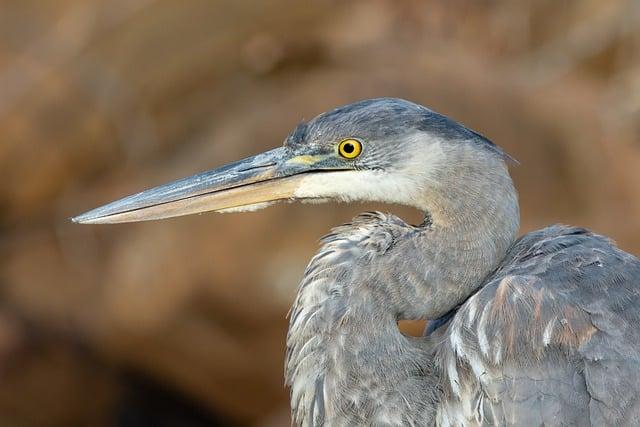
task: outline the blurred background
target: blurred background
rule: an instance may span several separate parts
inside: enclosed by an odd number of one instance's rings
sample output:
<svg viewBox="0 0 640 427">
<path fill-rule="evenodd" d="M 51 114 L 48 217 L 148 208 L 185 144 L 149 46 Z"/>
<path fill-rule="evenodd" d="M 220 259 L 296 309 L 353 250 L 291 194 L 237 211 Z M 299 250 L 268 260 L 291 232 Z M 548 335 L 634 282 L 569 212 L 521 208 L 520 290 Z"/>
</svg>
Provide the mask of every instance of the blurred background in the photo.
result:
<svg viewBox="0 0 640 427">
<path fill-rule="evenodd" d="M 203 215 L 151 223 L 111 226 L 77 226 L 68 217 L 136 191 L 277 146 L 299 121 L 341 104 L 376 96 L 401 96 L 449 115 L 488 136 L 522 162 L 511 169 L 521 196 L 523 232 L 552 223 L 580 224 L 612 237 L 626 250 L 640 254 L 640 5 L 638 1 L 565 0 L 336 1 L 141 0 L 4 0 L 0 4 L 0 426 L 289 426 L 287 393 L 282 378 L 287 311 L 302 273 L 322 234 L 363 210 L 388 209 L 412 220 L 417 213 L 390 206 L 284 205 L 249 214 Z"/>
</svg>

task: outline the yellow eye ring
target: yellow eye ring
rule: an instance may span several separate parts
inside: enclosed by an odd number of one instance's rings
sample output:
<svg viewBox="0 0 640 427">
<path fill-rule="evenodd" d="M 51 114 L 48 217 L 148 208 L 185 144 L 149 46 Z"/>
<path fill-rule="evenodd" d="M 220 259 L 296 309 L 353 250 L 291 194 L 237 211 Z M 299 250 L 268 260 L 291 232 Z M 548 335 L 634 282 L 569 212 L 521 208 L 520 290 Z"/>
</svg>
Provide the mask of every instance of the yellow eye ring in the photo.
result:
<svg viewBox="0 0 640 427">
<path fill-rule="evenodd" d="M 340 155 L 344 158 L 349 159 L 354 159 L 360 155 L 362 151 L 362 144 L 358 140 L 352 139 L 346 139 L 341 141 L 338 147 L 338 151 Z"/>
</svg>

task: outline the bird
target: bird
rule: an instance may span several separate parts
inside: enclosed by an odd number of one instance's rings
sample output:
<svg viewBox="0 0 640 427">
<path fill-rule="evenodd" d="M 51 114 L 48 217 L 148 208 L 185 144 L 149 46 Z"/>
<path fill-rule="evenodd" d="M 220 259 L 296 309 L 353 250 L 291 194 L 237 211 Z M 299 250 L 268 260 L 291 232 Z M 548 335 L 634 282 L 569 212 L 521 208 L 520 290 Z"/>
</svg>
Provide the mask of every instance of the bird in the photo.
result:
<svg viewBox="0 0 640 427">
<path fill-rule="evenodd" d="M 202 173 L 129 196 L 73 218 L 76 223 L 94 224 L 143 221 L 208 211 L 223 212 L 251 212 L 278 202 L 381 202 L 409 206 L 424 213 L 420 224 L 410 224 L 392 213 L 367 212 L 334 229 L 320 241 L 320 247 L 307 266 L 291 309 L 286 344 L 285 379 L 290 392 L 292 422 L 301 426 L 532 426 L 637 425 L 640 421 L 640 260 L 618 248 L 610 239 L 580 227 L 554 225 L 519 236 L 519 201 L 509 170 L 512 158 L 486 137 L 422 105 L 398 98 L 375 98 L 344 105 L 297 125 L 278 148 Z M 421 337 L 404 335 L 398 328 L 399 320 L 427 320 L 429 326 Z"/>
</svg>

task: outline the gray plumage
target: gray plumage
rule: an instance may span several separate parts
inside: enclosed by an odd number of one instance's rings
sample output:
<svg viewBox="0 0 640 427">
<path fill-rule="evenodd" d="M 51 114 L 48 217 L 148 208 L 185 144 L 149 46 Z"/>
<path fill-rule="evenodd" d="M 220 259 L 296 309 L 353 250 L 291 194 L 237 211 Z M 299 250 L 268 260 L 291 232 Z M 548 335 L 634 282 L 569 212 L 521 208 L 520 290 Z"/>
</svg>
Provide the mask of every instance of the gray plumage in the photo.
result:
<svg viewBox="0 0 640 427">
<path fill-rule="evenodd" d="M 322 240 L 321 249 L 309 264 L 291 312 L 287 341 L 286 380 L 290 387 L 293 421 L 302 426 L 341 425 L 511 425 L 515 426 L 592 425 L 633 425 L 640 422 L 640 264 L 636 258 L 616 248 L 609 240 L 582 229 L 556 226 L 530 233 L 514 242 L 518 220 L 516 196 L 503 163 L 503 152 L 484 138 L 426 109 L 422 117 L 395 107 L 387 114 L 370 119 L 371 104 L 346 107 L 346 112 L 358 111 L 356 121 L 339 109 L 309 126 L 322 128 L 326 120 L 362 127 L 390 146 L 388 138 L 401 138 L 418 127 L 433 139 L 446 142 L 447 165 L 440 165 L 439 188 L 430 192 L 425 223 L 415 227 L 392 215 L 369 212 L 336 229 Z M 404 337 L 397 328 L 398 319 L 435 319 L 458 306 L 452 319 L 425 338 Z M 355 133 L 352 129 L 336 131 L 341 135 Z"/>
<path fill-rule="evenodd" d="M 518 238 L 519 206 L 502 150 L 483 136 L 427 108 L 403 100 L 384 98 L 349 104 L 297 126 L 282 147 L 223 167 L 131 196 L 75 218 L 80 223 L 104 223 L 148 220 L 211 210 L 220 212 L 254 210 L 280 200 L 380 201 L 412 206 L 426 213 L 420 225 L 411 225 L 393 215 L 376 212 L 361 215 L 322 238 L 321 248 L 308 265 L 291 311 L 285 364 L 286 382 L 291 390 L 292 420 L 300 426 L 482 426 L 639 425 L 640 413 L 640 261 L 601 236 L 580 228 L 553 226 Z M 406 337 L 398 330 L 398 319 L 427 319 L 433 322 L 425 337 Z M 347 156 L 339 150 L 345 140 L 350 144 Z"/>
</svg>

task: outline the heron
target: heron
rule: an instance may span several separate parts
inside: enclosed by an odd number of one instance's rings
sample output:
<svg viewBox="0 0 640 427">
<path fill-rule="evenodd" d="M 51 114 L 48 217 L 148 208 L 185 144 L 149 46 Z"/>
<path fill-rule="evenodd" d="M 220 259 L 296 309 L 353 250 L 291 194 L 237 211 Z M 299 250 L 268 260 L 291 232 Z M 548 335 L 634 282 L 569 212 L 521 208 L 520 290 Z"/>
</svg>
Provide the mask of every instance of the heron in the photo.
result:
<svg viewBox="0 0 640 427">
<path fill-rule="evenodd" d="M 515 426 L 590 425 L 637 425 L 640 418 L 640 261 L 607 238 L 583 228 L 555 225 L 519 236 L 519 202 L 509 171 L 509 156 L 489 139 L 457 122 L 426 107 L 398 98 L 377 98 L 342 106 L 299 124 L 286 138 L 281 147 L 199 174 L 129 196 L 73 218 L 76 223 L 97 224 L 150 220 L 208 211 L 239 212 L 258 210 L 277 202 L 371 201 L 410 206 L 425 213 L 420 224 L 410 224 L 390 213 L 368 212 L 334 229 L 321 240 L 320 249 L 307 266 L 290 312 L 286 348 L 285 377 L 289 388 L 293 423 L 303 426 L 411 426 L 508 425 Z M 428 320 L 429 327 L 422 337 L 405 336 L 398 328 L 398 320 Z"/>
</svg>

